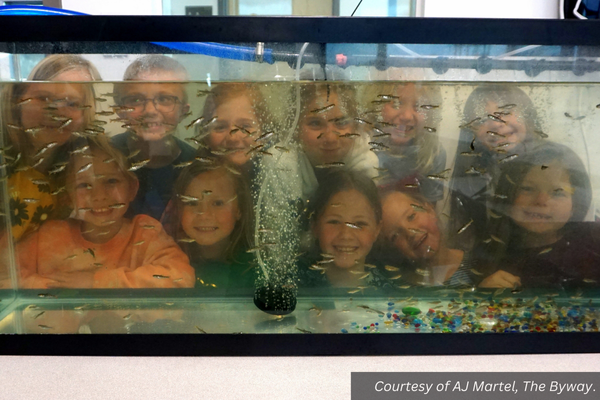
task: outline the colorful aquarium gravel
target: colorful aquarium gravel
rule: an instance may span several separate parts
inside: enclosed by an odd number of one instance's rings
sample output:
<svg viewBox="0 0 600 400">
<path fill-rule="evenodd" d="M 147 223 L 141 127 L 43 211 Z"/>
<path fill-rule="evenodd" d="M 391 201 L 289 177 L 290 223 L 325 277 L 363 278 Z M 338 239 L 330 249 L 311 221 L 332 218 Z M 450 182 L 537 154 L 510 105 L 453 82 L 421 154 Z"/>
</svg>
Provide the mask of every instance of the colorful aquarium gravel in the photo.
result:
<svg viewBox="0 0 600 400">
<path fill-rule="evenodd" d="M 586 305 L 573 304 L 561 306 L 551 297 L 546 300 L 540 301 L 536 298 L 529 300 L 519 298 L 496 300 L 459 300 L 451 299 L 447 302 L 430 307 L 417 307 L 441 301 L 411 301 L 416 304 L 398 309 L 394 302 L 387 301 L 387 313 L 374 318 L 370 315 L 368 320 L 354 321 L 341 329 L 342 333 L 375 333 L 379 332 L 394 333 L 407 332 L 460 333 L 481 333 L 485 332 L 504 333 L 535 332 L 598 332 L 598 322 L 600 318 L 600 310 L 592 306 L 591 301 Z M 378 304 L 373 304 L 372 308 L 377 308 Z"/>
</svg>

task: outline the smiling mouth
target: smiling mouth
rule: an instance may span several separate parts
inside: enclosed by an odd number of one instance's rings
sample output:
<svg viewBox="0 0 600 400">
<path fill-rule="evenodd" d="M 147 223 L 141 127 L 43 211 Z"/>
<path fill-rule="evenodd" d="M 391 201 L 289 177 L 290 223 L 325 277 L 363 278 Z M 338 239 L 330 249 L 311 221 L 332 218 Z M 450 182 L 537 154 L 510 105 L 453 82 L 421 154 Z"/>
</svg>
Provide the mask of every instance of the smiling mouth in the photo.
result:
<svg viewBox="0 0 600 400">
<path fill-rule="evenodd" d="M 339 253 L 347 254 L 351 254 L 355 253 L 358 249 L 360 247 L 356 246 L 334 246 L 334 250 Z"/>
<path fill-rule="evenodd" d="M 527 219 L 534 220 L 541 220 L 543 221 L 552 219 L 552 217 L 546 214 L 537 213 L 531 212 L 524 212 L 525 216 L 529 218 Z"/>
<path fill-rule="evenodd" d="M 195 227 L 194 229 L 197 231 L 202 233 L 207 232 L 212 232 L 217 230 L 219 228 L 215 227 Z"/>
<path fill-rule="evenodd" d="M 109 215 L 112 213 L 112 209 L 108 208 L 95 208 L 89 211 L 94 215 L 101 216 Z"/>
</svg>

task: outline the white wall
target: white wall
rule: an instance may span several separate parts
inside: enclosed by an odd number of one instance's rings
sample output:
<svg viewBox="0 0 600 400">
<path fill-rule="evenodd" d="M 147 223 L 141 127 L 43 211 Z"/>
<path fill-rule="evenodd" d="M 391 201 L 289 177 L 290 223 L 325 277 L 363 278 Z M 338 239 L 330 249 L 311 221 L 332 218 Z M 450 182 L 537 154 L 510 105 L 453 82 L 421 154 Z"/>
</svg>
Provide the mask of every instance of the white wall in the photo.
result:
<svg viewBox="0 0 600 400">
<path fill-rule="evenodd" d="M 162 15 L 162 0 L 84 0 L 62 0 L 62 9 L 76 11 L 92 15 Z"/>
<path fill-rule="evenodd" d="M 559 18 L 559 0 L 499 0 L 495 1 L 489 0 L 417 0 L 422 3 L 423 9 L 423 17 L 482 18 Z"/>
<path fill-rule="evenodd" d="M 185 6 L 212 6 L 213 15 L 218 15 L 218 0 L 163 0 L 164 14 L 167 15 L 185 15 Z"/>
</svg>

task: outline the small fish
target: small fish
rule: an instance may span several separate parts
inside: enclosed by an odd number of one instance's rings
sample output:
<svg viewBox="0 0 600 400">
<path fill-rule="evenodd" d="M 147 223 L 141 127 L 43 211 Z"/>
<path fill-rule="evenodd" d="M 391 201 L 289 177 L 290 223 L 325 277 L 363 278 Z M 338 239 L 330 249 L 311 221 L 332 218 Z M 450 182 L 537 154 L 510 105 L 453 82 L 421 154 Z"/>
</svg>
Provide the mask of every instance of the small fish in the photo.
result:
<svg viewBox="0 0 600 400">
<path fill-rule="evenodd" d="M 335 104 L 331 104 L 322 108 L 311 110 L 310 113 L 314 113 L 317 114 L 326 112 L 330 110 L 335 107 Z"/>
<path fill-rule="evenodd" d="M 148 230 L 155 229 L 156 227 L 155 225 L 151 225 L 147 224 L 149 225 L 143 225 L 142 228 Z"/>
<path fill-rule="evenodd" d="M 99 102 L 105 102 L 108 100 L 100 97 L 98 97 L 94 99 Z"/>
<path fill-rule="evenodd" d="M 47 293 L 39 293 L 38 296 L 40 298 L 57 298 L 57 296 L 53 294 Z"/>
<path fill-rule="evenodd" d="M 52 142 L 48 143 L 38 150 L 38 151 L 34 156 L 34 158 L 36 158 L 40 156 L 42 154 L 49 149 L 54 147 L 59 144 L 57 143 L 59 142 Z"/>
<path fill-rule="evenodd" d="M 250 150 L 246 152 L 246 155 L 248 155 L 263 148 L 265 146 L 261 144 L 250 148 Z"/>
<path fill-rule="evenodd" d="M 83 254 L 90 254 L 95 260 L 95 253 L 93 249 L 92 248 L 88 248 L 83 251 Z"/>
<path fill-rule="evenodd" d="M 31 182 L 35 184 L 36 185 L 48 185 L 51 183 L 47 180 L 43 179 L 31 179 Z"/>
<path fill-rule="evenodd" d="M 364 268 L 374 269 L 377 268 L 376 265 L 370 264 L 364 264 Z"/>
<path fill-rule="evenodd" d="M 59 188 L 54 191 L 51 192 L 51 195 L 55 196 L 64 191 L 66 191 L 66 188 L 67 187 L 63 186 Z"/>
<path fill-rule="evenodd" d="M 341 167 L 345 166 L 345 163 L 343 162 L 331 162 L 333 163 L 328 163 L 317 165 L 314 167 L 319 169 L 337 167 Z"/>
<path fill-rule="evenodd" d="M 585 116 L 574 117 L 568 113 L 566 112 L 563 114 L 567 117 L 572 119 L 576 121 L 581 120 L 585 118 Z"/>
<path fill-rule="evenodd" d="M 538 255 L 542 255 L 550 252 L 551 250 L 552 252 L 552 247 L 548 247 L 550 248 L 546 248 L 542 250 L 538 253 Z"/>
<path fill-rule="evenodd" d="M 73 121 L 73 119 L 69 118 L 65 120 L 58 128 L 58 129 L 62 129 L 66 127 L 72 123 Z"/>
<path fill-rule="evenodd" d="M 398 271 L 401 270 L 397 267 L 389 265 L 385 265 L 385 270 L 390 271 Z"/>
<path fill-rule="evenodd" d="M 491 209 L 488 209 L 487 211 L 489 216 L 492 218 L 497 219 L 501 218 L 502 216 L 493 212 Z"/>
<path fill-rule="evenodd" d="M 499 149 L 507 147 L 513 144 L 509 142 L 503 142 L 505 143 L 501 143 L 495 146 L 494 149 Z"/>
<path fill-rule="evenodd" d="M 428 110 L 432 109 L 439 108 L 439 105 L 421 105 L 420 108 Z"/>
<path fill-rule="evenodd" d="M 173 167 L 176 168 L 183 168 L 188 166 L 192 164 L 195 161 L 191 160 L 193 161 L 185 161 L 177 164 L 173 164 Z"/>
<path fill-rule="evenodd" d="M 108 158 L 104 160 L 103 159 L 103 163 L 106 163 L 107 164 L 115 161 L 115 159 L 113 158 Z"/>
<path fill-rule="evenodd" d="M 132 314 L 130 313 L 122 317 L 124 321 L 125 320 L 129 320 L 131 318 Z"/>
<path fill-rule="evenodd" d="M 368 144 L 376 148 L 385 149 L 389 149 L 389 147 L 384 144 L 380 142 L 379 142 L 371 141 L 373 142 L 368 142 Z"/>
<path fill-rule="evenodd" d="M 517 106 L 515 105 L 517 104 L 514 104 L 510 103 L 512 104 L 508 104 L 501 106 L 499 106 L 498 109 L 511 109 Z"/>
<path fill-rule="evenodd" d="M 237 125 L 234 125 L 235 127 L 236 128 L 243 133 L 250 136 L 254 134 L 256 132 L 252 132 L 245 128 Z"/>
<path fill-rule="evenodd" d="M 506 124 L 507 122 L 500 118 L 495 115 L 491 114 L 488 114 L 487 117 L 492 120 L 496 122 L 498 122 Z"/>
<path fill-rule="evenodd" d="M 276 149 L 283 152 L 288 153 L 291 151 L 287 148 L 282 146 L 274 146 L 275 148 Z"/>
<path fill-rule="evenodd" d="M 542 165 L 541 168 L 541 170 L 544 170 L 550 167 L 547 166 L 545 165 Z"/>
<path fill-rule="evenodd" d="M 492 135 L 490 136 L 504 137 L 506 136 L 504 135 L 494 131 L 487 131 L 487 134 Z"/>
<path fill-rule="evenodd" d="M 465 170 L 465 174 L 469 174 L 480 175 L 486 171 L 484 170 L 480 170 L 476 168 L 473 166 L 472 165 L 469 169 Z"/>
<path fill-rule="evenodd" d="M 265 140 L 273 136 L 274 132 L 272 131 L 268 132 L 267 132 L 260 136 L 256 139 L 254 140 L 257 142 L 263 140 Z"/>
<path fill-rule="evenodd" d="M 360 137 L 360 134 L 356 133 L 345 133 L 347 134 L 343 134 L 339 135 L 339 138 L 348 138 L 352 139 L 355 138 Z"/>
<path fill-rule="evenodd" d="M 598 282 L 594 279 L 584 278 L 583 281 L 584 283 L 593 284 L 597 283 Z"/>
<path fill-rule="evenodd" d="M 480 121 L 481 119 L 481 117 L 478 117 L 464 124 L 459 126 L 459 128 L 466 128 L 470 126 L 476 122 Z"/>
<path fill-rule="evenodd" d="M 512 154 L 514 155 L 510 155 L 498 161 L 499 165 L 501 163 L 504 163 L 512 160 L 518 157 L 518 154 Z"/>
<path fill-rule="evenodd" d="M 94 164 L 90 162 L 90 163 L 84 165 L 80 168 L 79 169 L 76 173 L 81 173 L 86 171 L 90 169 L 93 165 Z"/>
<path fill-rule="evenodd" d="M 207 334 L 207 332 L 201 328 L 197 326 L 195 326 L 196 330 L 200 333 L 205 334 Z"/>
<path fill-rule="evenodd" d="M 321 315 L 323 310 L 321 308 L 314 306 L 308 309 L 310 310 L 307 311 L 316 311 L 317 313 L 317 317 Z"/>
<path fill-rule="evenodd" d="M 135 171 L 143 167 L 150 162 L 150 159 L 146 159 L 141 161 L 133 163 L 132 162 L 130 169 L 129 167 L 128 171 Z"/>
<path fill-rule="evenodd" d="M 206 157 L 202 157 L 198 156 L 196 158 L 195 156 L 195 161 L 202 162 L 200 163 L 212 164 L 216 161 L 215 160 L 211 158 Z"/>
<path fill-rule="evenodd" d="M 89 146 L 87 145 L 80 147 L 70 152 L 71 155 L 80 154 L 81 154 L 89 150 Z"/>
<path fill-rule="evenodd" d="M 33 98 L 24 98 L 26 99 L 21 99 L 20 101 L 16 103 L 16 106 L 21 106 L 27 104 L 33 100 Z"/>
<path fill-rule="evenodd" d="M 423 206 L 416 204 L 410 204 L 411 207 L 416 211 L 423 212 L 427 212 L 427 211 Z"/>
<path fill-rule="evenodd" d="M 248 253 L 252 253 L 259 252 L 262 248 L 262 246 L 257 246 L 259 247 L 255 247 L 247 250 L 246 252 Z"/>
<path fill-rule="evenodd" d="M 429 132 L 434 133 L 437 131 L 436 128 L 424 126 L 426 127 L 422 128 Z"/>
<path fill-rule="evenodd" d="M 127 159 L 131 159 L 138 155 L 141 151 L 141 149 L 137 149 L 131 152 L 130 153 L 127 157 Z"/>
<path fill-rule="evenodd" d="M 430 271 L 424 269 L 416 268 L 415 271 L 418 274 L 422 276 L 426 277 L 430 276 Z"/>
<path fill-rule="evenodd" d="M 448 178 L 446 176 L 438 174 L 430 174 L 432 175 L 427 175 L 427 178 L 433 180 L 447 180 Z"/>
<path fill-rule="evenodd" d="M 132 245 L 135 246 L 139 246 L 145 243 L 145 240 L 141 240 L 141 241 L 136 242 Z"/>
<path fill-rule="evenodd" d="M 202 190 L 202 194 L 203 196 L 207 195 L 211 195 L 212 193 L 212 191 L 210 190 L 204 190 L 203 192 Z"/>
<path fill-rule="evenodd" d="M 359 118 L 354 118 L 355 121 L 360 123 L 363 124 L 369 125 L 373 125 L 372 123 L 363 119 Z"/>
<path fill-rule="evenodd" d="M 496 290 L 493 294 L 493 296 L 497 296 L 501 294 L 505 291 L 505 288 L 500 288 Z"/>
<path fill-rule="evenodd" d="M 336 260 L 334 259 L 324 259 L 326 260 L 321 260 L 317 261 L 317 265 L 320 265 L 332 263 Z"/>
<path fill-rule="evenodd" d="M 311 334 L 314 333 L 308 330 L 297 327 L 295 327 L 296 329 L 305 334 Z"/>
<path fill-rule="evenodd" d="M 204 126 L 205 127 L 206 127 L 210 125 L 218 120 L 218 118 L 219 117 L 215 116 L 209 120 Z"/>
<path fill-rule="evenodd" d="M 364 279 L 371 275 L 371 274 L 372 273 L 368 272 L 366 273 L 365 273 L 359 277 L 357 278 L 360 280 Z"/>
<path fill-rule="evenodd" d="M 199 124 L 200 123 L 204 120 L 204 117 L 200 117 L 195 119 L 191 122 L 191 123 L 185 126 L 185 129 L 188 130 L 195 125 Z"/>
<path fill-rule="evenodd" d="M 476 275 L 479 276 L 483 275 L 484 274 L 480 272 L 475 269 L 470 269 L 471 272 Z"/>
<path fill-rule="evenodd" d="M 198 197 L 185 195 L 178 194 L 177 197 L 179 197 L 182 203 L 194 203 L 199 201 L 199 199 Z"/>
<path fill-rule="evenodd" d="M 405 184 L 405 187 L 408 188 L 419 188 L 419 184 L 418 183 L 416 184 Z"/>
<path fill-rule="evenodd" d="M 481 152 L 477 152 L 471 151 L 469 152 L 461 152 L 460 154 L 461 156 L 478 157 L 482 155 L 482 153 Z"/>
<path fill-rule="evenodd" d="M 496 236 L 492 234 L 490 236 L 492 240 L 493 240 L 498 243 L 505 244 L 505 242 Z"/>
<path fill-rule="evenodd" d="M 22 202 L 28 203 L 30 204 L 39 202 L 39 199 L 33 198 L 26 198 L 22 199 L 24 201 Z"/>
<path fill-rule="evenodd" d="M 157 274 L 155 274 L 154 273 L 153 278 L 160 279 L 168 279 L 171 277 L 169 276 Z"/>
<path fill-rule="evenodd" d="M 206 96 L 210 94 L 212 92 L 209 90 L 205 90 L 199 89 L 197 92 L 197 97 Z"/>
<path fill-rule="evenodd" d="M 41 327 L 39 328 L 46 330 L 53 329 L 55 329 L 50 326 L 45 325 L 41 324 L 39 324 L 38 327 Z"/>
</svg>

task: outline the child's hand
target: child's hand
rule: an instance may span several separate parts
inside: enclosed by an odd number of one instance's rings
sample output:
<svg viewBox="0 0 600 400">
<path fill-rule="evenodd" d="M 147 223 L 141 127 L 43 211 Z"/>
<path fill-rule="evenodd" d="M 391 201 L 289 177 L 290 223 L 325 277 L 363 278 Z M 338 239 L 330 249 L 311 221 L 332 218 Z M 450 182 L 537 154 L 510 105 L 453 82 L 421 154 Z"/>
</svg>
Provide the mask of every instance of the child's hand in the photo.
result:
<svg viewBox="0 0 600 400">
<path fill-rule="evenodd" d="M 87 271 L 61 272 L 54 273 L 50 276 L 47 277 L 55 282 L 48 283 L 47 286 L 49 288 L 93 288 L 94 276 L 97 270 L 89 270 Z"/>
<path fill-rule="evenodd" d="M 500 270 L 486 278 L 480 283 L 479 287 L 490 288 L 514 288 L 518 286 L 521 286 L 521 282 L 520 278 L 505 271 Z"/>
</svg>

